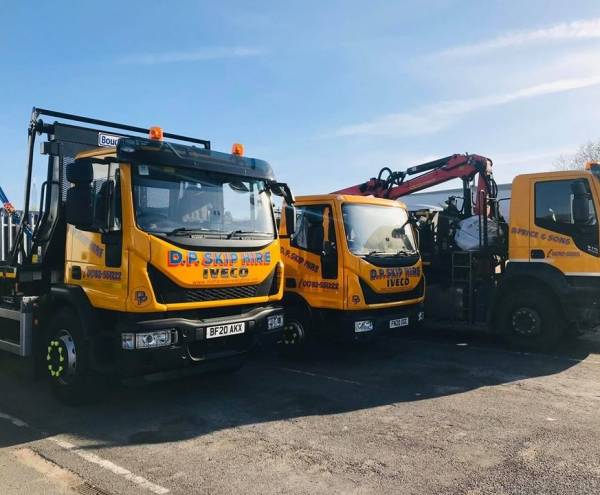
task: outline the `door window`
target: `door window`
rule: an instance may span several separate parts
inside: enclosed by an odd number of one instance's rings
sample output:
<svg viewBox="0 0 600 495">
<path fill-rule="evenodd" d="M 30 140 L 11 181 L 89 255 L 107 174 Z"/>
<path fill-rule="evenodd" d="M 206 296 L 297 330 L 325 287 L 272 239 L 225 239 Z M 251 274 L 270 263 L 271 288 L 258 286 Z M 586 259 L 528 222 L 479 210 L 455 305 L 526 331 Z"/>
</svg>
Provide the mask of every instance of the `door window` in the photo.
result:
<svg viewBox="0 0 600 495">
<path fill-rule="evenodd" d="M 318 255 L 321 257 L 321 277 L 328 279 L 333 279 L 337 278 L 337 265 L 338 261 L 336 239 L 334 222 L 331 205 L 311 205 L 309 206 L 300 206 L 296 207 L 296 228 L 291 241 L 292 245 L 299 248 Z"/>
<path fill-rule="evenodd" d="M 597 214 L 588 179 L 571 179 L 569 180 L 542 181 L 535 184 L 535 225 L 571 237 L 578 248 L 590 254 L 598 255 L 598 225 Z"/>
<path fill-rule="evenodd" d="M 292 242 L 296 247 L 321 255 L 323 248 L 323 243 L 325 239 L 325 233 L 323 223 L 323 216 L 326 206 L 322 205 L 313 205 L 309 206 L 300 206 L 296 207 L 296 229 L 293 235 Z"/>
</svg>

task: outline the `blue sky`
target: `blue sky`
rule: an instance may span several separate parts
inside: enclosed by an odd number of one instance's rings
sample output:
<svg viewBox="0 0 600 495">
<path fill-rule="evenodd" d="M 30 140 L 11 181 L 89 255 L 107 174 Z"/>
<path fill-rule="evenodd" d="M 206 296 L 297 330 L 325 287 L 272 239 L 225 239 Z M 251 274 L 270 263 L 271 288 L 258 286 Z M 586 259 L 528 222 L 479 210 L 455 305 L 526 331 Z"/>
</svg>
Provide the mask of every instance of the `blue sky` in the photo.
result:
<svg viewBox="0 0 600 495">
<path fill-rule="evenodd" d="M 3 2 L 0 24 L 0 141 L 3 152 L 0 183 L 17 206 L 22 203 L 27 123 L 32 105 L 143 126 L 160 125 L 166 130 L 211 139 L 215 149 L 229 150 L 232 142 L 244 142 L 247 154 L 269 160 L 281 180 L 288 181 L 297 193 L 326 192 L 365 180 L 385 165 L 401 170 L 425 160 L 459 152 L 479 153 L 493 158 L 496 180 L 506 183 L 517 173 L 551 168 L 555 159 L 591 139 L 600 139 L 600 3 L 596 1 L 376 1 L 204 2 L 194 1 L 54 2 Z"/>
</svg>

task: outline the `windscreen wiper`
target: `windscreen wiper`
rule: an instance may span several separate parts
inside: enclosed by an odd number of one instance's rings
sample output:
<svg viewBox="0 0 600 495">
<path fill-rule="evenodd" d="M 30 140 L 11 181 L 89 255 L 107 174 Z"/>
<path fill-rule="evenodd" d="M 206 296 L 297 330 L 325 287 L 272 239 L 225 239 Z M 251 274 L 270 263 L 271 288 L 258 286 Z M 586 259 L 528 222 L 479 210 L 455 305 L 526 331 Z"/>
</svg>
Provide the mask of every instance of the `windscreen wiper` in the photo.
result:
<svg viewBox="0 0 600 495">
<path fill-rule="evenodd" d="M 190 234 L 217 233 L 221 233 L 221 231 L 212 229 L 180 227 L 179 227 L 167 232 L 163 233 L 168 236 L 186 235 Z"/>
<path fill-rule="evenodd" d="M 407 250 L 399 250 L 394 253 L 395 252 L 376 250 L 372 250 L 365 255 L 368 256 L 387 256 L 391 257 L 398 256 L 413 256 L 418 253 L 414 250 L 411 251 Z"/>
<path fill-rule="evenodd" d="M 260 237 L 263 237 L 267 236 L 272 237 L 270 236 L 274 235 L 268 232 L 252 231 L 247 231 L 243 230 L 239 229 L 241 230 L 236 230 L 232 231 L 227 235 L 227 239 L 231 239 L 233 236 L 240 235 L 256 235 Z"/>
<path fill-rule="evenodd" d="M 417 250 L 399 250 L 396 252 L 396 256 L 414 256 L 419 253 L 418 252 Z"/>
<path fill-rule="evenodd" d="M 371 251 L 370 251 L 365 255 L 368 256 L 385 255 L 392 254 L 385 251 L 377 250 L 373 250 Z"/>
</svg>

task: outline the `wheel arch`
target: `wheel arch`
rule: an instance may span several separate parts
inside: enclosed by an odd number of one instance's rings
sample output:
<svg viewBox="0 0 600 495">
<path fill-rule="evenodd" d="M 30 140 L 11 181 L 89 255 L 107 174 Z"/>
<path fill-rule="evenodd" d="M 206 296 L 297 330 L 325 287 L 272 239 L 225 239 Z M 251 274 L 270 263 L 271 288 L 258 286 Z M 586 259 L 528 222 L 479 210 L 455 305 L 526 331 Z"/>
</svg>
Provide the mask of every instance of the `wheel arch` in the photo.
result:
<svg viewBox="0 0 600 495">
<path fill-rule="evenodd" d="M 525 288 L 531 289 L 545 294 L 556 306 L 565 319 L 568 319 L 569 315 L 564 303 L 568 298 L 568 283 L 564 274 L 554 267 L 545 264 L 537 263 L 509 263 L 509 267 L 498 285 L 496 295 L 490 311 L 490 321 L 492 328 L 495 328 L 495 323 L 499 314 L 500 309 L 507 295 L 513 291 Z"/>
<path fill-rule="evenodd" d="M 293 307 L 298 308 L 301 310 L 305 310 L 312 322 L 314 319 L 314 310 L 306 300 L 306 299 L 299 294 L 292 292 L 285 294 L 282 301 L 285 311 Z"/>
<path fill-rule="evenodd" d="M 45 367 L 45 363 L 42 358 L 45 354 L 46 340 L 51 327 L 51 323 L 58 313 L 69 308 L 77 317 L 81 324 L 81 329 L 85 339 L 90 339 L 95 329 L 94 324 L 95 320 L 94 315 L 94 310 L 82 288 L 77 286 L 62 285 L 52 286 L 49 292 L 40 297 L 36 314 L 36 318 L 39 322 L 37 331 L 33 333 L 34 365 L 34 373 L 37 378 L 42 378 Z"/>
<path fill-rule="evenodd" d="M 54 316 L 60 311 L 66 309 L 70 309 L 76 314 L 80 321 L 82 330 L 85 338 L 89 338 L 95 329 L 94 324 L 95 319 L 94 310 L 87 296 L 81 287 L 64 285 L 65 286 L 53 286 L 48 293 L 40 298 L 39 307 L 39 319 L 42 323 L 42 328 L 47 329 Z"/>
</svg>

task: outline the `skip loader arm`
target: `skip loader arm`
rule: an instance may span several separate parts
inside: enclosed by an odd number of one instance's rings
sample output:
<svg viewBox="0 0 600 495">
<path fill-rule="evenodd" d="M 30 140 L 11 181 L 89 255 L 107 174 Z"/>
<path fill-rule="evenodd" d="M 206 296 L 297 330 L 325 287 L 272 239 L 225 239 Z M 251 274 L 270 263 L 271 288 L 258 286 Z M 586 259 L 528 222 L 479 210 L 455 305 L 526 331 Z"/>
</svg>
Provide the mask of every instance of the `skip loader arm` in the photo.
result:
<svg viewBox="0 0 600 495">
<path fill-rule="evenodd" d="M 382 168 L 377 177 L 360 184 L 336 191 L 333 194 L 341 194 L 382 197 L 380 198 L 396 199 L 443 183 L 456 178 L 462 179 L 466 187 L 475 176 L 479 174 L 475 204 L 474 213 L 478 214 L 480 209 L 479 200 L 481 191 L 485 192 L 486 196 L 496 197 L 496 187 L 492 175 L 492 160 L 483 156 L 472 154 L 456 154 L 411 167 L 404 171 L 393 171 L 387 167 Z M 417 174 L 421 174 L 411 179 L 405 178 Z"/>
</svg>

